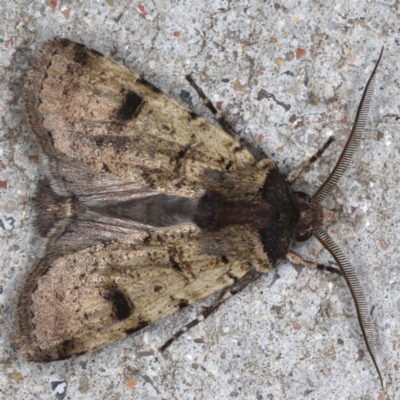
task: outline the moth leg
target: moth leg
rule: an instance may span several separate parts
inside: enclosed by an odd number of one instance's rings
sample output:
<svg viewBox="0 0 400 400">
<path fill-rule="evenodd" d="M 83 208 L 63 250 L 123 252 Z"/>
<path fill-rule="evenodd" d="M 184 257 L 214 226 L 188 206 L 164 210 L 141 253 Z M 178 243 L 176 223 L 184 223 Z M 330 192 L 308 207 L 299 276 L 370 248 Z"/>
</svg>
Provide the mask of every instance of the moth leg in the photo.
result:
<svg viewBox="0 0 400 400">
<path fill-rule="evenodd" d="M 314 269 L 323 270 L 340 275 L 342 275 L 342 273 L 339 269 L 328 266 L 314 262 L 311 262 L 304 259 L 298 254 L 292 251 L 288 251 L 286 257 L 289 262 L 296 265 L 299 265 Z"/>
<path fill-rule="evenodd" d="M 291 184 L 292 183 L 300 176 L 302 172 L 313 164 L 317 159 L 321 157 L 324 152 L 334 140 L 335 140 L 333 136 L 332 136 L 328 138 L 328 139 L 320 149 L 311 157 L 298 168 L 294 170 L 289 173 L 286 179 L 287 182 Z"/>
<path fill-rule="evenodd" d="M 253 145 L 247 140 L 241 137 L 224 117 L 216 108 L 210 100 L 205 94 L 203 90 L 198 86 L 190 74 L 186 76 L 186 79 L 189 83 L 196 91 L 199 96 L 203 101 L 205 105 L 211 112 L 214 116 L 223 130 L 236 140 L 250 152 L 257 161 L 261 161 L 262 159 L 267 158 L 267 155 Z"/>
<path fill-rule="evenodd" d="M 259 272 L 253 268 L 245 275 L 231 286 L 230 286 L 223 290 L 214 303 L 210 306 L 206 307 L 205 311 L 178 331 L 159 348 L 159 352 L 164 352 L 169 346 L 181 336 L 192 328 L 197 325 L 208 317 L 212 314 L 227 300 L 247 287 L 250 283 L 254 281 L 260 276 L 260 272 Z"/>
</svg>

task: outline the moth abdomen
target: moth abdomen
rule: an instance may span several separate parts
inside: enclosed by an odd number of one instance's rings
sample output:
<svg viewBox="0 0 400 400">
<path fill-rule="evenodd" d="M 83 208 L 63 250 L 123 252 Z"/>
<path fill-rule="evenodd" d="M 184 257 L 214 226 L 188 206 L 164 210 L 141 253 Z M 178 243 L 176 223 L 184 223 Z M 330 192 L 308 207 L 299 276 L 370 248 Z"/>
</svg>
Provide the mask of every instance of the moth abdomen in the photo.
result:
<svg viewBox="0 0 400 400">
<path fill-rule="evenodd" d="M 98 213 L 121 217 L 133 220 L 142 223 L 151 227 L 167 227 L 191 222 L 198 206 L 197 199 L 179 196 L 175 196 L 162 193 L 158 193 L 120 202 L 116 202 L 102 206 L 93 207 L 92 210 Z"/>
</svg>

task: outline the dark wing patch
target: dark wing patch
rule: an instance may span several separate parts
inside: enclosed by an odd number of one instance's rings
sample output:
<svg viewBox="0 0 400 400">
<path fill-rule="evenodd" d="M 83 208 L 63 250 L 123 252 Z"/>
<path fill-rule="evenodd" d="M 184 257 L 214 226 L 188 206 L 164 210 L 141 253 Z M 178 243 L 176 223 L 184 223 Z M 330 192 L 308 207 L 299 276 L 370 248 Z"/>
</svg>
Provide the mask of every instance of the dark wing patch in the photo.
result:
<svg viewBox="0 0 400 400">
<path fill-rule="evenodd" d="M 156 93 L 159 94 L 163 91 L 150 82 L 143 77 L 139 77 L 141 78 L 138 81 L 138 83 L 142 83 L 144 85 L 148 87 Z"/>
<path fill-rule="evenodd" d="M 74 47 L 74 55 L 73 60 L 74 62 L 83 66 L 87 65 L 89 59 L 88 54 L 89 54 L 86 47 L 84 45 L 81 45 Z"/>
<path fill-rule="evenodd" d="M 121 122 L 125 122 L 130 120 L 137 116 L 138 113 L 143 102 L 143 98 L 133 91 L 130 90 L 126 95 L 121 106 L 118 110 L 116 114 L 116 119 Z"/>
<path fill-rule="evenodd" d="M 123 291 L 117 288 L 113 287 L 108 290 L 103 296 L 104 298 L 112 304 L 113 313 L 115 318 L 120 321 L 127 319 L 131 314 L 134 308 L 128 297 L 124 293 Z"/>
</svg>

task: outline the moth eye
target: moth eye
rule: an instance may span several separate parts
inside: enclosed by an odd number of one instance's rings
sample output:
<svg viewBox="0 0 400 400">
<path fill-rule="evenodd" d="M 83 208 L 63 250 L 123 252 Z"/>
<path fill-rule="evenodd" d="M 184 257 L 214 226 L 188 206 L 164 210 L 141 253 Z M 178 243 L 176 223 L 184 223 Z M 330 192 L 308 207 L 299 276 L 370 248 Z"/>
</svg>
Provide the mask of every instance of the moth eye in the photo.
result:
<svg viewBox="0 0 400 400">
<path fill-rule="evenodd" d="M 312 234 L 310 232 L 303 230 L 296 233 L 296 241 L 301 242 L 308 240 L 311 236 Z"/>
</svg>

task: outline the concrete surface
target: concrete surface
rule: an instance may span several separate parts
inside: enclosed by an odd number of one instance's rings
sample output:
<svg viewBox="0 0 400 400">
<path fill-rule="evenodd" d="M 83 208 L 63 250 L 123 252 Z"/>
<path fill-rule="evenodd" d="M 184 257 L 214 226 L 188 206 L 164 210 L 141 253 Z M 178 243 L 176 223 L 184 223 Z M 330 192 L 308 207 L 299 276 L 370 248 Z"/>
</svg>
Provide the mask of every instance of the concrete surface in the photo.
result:
<svg viewBox="0 0 400 400">
<path fill-rule="evenodd" d="M 0 7 L 0 275 L 0 399 L 252 399 L 257 400 L 300 399 L 400 399 L 400 295 L 399 226 L 400 140 L 399 3 L 391 0 L 373 1 L 259 1 L 163 0 L 124 2 L 116 0 L 83 1 L 0 0 Z M 83 43 L 113 57 L 139 73 L 170 95 L 193 103 L 196 112 L 212 119 L 183 77 L 190 71 L 214 103 L 220 102 L 227 117 L 243 135 L 256 141 L 278 164 L 283 173 L 287 173 L 312 154 L 333 133 L 337 139 L 321 161 L 296 186 L 312 194 L 334 164 L 349 132 L 364 87 L 381 47 L 385 46 L 366 135 L 350 169 L 326 204 L 341 210 L 340 218 L 328 230 L 355 266 L 373 309 L 373 320 L 379 334 L 380 364 L 385 381 L 386 393 L 382 390 L 362 339 L 351 297 L 343 279 L 329 274 L 294 267 L 286 262 L 231 300 L 212 317 L 180 339 L 162 356 L 156 350 L 174 331 L 194 317 L 196 308 L 174 315 L 134 336 L 96 352 L 75 359 L 45 364 L 31 364 L 22 359 L 13 340 L 13 322 L 17 291 L 23 275 L 35 259 L 30 198 L 36 186 L 41 153 L 22 122 L 20 98 L 22 79 L 34 50 L 44 41 L 57 36 L 64 36 Z M 313 239 L 296 248 L 308 258 L 328 262 L 330 255 Z"/>
</svg>

